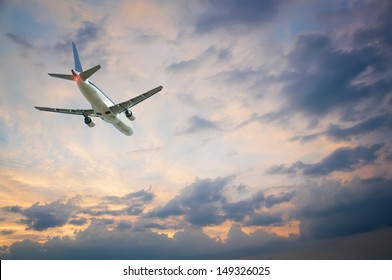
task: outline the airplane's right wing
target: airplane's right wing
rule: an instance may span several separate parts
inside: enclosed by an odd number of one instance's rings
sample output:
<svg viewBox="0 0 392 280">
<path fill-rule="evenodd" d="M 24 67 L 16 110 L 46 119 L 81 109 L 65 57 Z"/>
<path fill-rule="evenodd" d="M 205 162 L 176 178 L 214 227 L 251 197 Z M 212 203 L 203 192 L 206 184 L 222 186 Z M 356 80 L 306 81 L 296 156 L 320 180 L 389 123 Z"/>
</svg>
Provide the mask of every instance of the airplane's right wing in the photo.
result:
<svg viewBox="0 0 392 280">
<path fill-rule="evenodd" d="M 139 103 L 152 96 L 162 90 L 163 87 L 161 86 L 158 87 L 153 89 L 147 92 L 133 98 L 127 101 L 109 107 L 111 111 L 115 114 L 121 113 L 129 108 L 134 106 Z"/>
<path fill-rule="evenodd" d="M 35 108 L 41 111 L 53 112 L 58 113 L 70 114 L 77 115 L 89 116 L 96 117 L 100 117 L 91 109 L 62 109 L 58 108 L 42 107 L 35 106 Z"/>
</svg>

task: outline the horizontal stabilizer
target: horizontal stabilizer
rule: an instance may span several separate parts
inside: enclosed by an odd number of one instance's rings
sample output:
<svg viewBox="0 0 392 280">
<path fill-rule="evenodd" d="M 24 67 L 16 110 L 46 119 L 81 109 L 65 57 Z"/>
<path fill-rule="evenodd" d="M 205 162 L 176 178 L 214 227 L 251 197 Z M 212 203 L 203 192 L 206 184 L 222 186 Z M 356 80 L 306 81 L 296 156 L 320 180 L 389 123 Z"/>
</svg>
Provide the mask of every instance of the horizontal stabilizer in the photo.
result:
<svg viewBox="0 0 392 280">
<path fill-rule="evenodd" d="M 81 78 L 85 81 L 86 80 L 90 77 L 97 71 L 102 67 L 99 65 L 97 65 L 79 74 Z"/>
<path fill-rule="evenodd" d="M 77 75 L 84 81 L 86 80 L 90 77 L 97 71 L 102 67 L 99 65 L 97 65 Z M 49 73 L 50 76 L 63 79 L 74 81 L 77 81 L 77 77 L 75 72 L 75 75 L 63 74 L 59 74 Z"/>
<path fill-rule="evenodd" d="M 65 74 L 59 74 L 49 73 L 49 75 L 53 77 L 60 78 L 68 80 L 74 81 L 74 77 L 73 75 Z"/>
</svg>

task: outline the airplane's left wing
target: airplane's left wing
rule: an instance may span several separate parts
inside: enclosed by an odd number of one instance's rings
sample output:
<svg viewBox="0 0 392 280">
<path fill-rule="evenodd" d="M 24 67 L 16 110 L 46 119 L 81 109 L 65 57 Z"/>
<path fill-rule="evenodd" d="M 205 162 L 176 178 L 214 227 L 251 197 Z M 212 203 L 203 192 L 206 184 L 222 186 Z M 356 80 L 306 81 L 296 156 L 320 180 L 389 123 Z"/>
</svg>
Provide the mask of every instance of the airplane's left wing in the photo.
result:
<svg viewBox="0 0 392 280">
<path fill-rule="evenodd" d="M 108 108 L 115 114 L 117 114 L 122 112 L 126 110 L 131 107 L 132 107 L 150 97 L 162 90 L 163 87 L 161 86 L 158 87 L 153 89 L 147 92 L 133 98 L 127 101 L 114 105 Z"/>
<path fill-rule="evenodd" d="M 53 112 L 58 113 L 70 114 L 77 115 L 90 116 L 94 117 L 98 117 L 94 111 L 95 110 L 89 109 L 62 109 L 58 108 L 42 107 L 35 106 L 35 108 L 41 111 Z"/>
</svg>

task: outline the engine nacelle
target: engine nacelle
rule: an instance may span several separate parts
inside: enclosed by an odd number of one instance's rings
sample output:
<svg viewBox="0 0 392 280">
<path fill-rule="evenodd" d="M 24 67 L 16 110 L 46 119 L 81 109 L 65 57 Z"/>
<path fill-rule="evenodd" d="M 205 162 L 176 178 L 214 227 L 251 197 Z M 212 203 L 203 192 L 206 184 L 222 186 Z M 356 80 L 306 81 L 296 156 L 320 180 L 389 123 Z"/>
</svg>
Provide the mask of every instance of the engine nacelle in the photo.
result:
<svg viewBox="0 0 392 280">
<path fill-rule="evenodd" d="M 95 126 L 95 122 L 92 118 L 88 117 L 85 117 L 84 120 L 85 124 L 90 127 L 94 127 Z"/>
<path fill-rule="evenodd" d="M 132 121 L 136 120 L 135 119 L 135 116 L 134 116 L 132 111 L 128 110 L 125 112 L 127 118 Z"/>
</svg>

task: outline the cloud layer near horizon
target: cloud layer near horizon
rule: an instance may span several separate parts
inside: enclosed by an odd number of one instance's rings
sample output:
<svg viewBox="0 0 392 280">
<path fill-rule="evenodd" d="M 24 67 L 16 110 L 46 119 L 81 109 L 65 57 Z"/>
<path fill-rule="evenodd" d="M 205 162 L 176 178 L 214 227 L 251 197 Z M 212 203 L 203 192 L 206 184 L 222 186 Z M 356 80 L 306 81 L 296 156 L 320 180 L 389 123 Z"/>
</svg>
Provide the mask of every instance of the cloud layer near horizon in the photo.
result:
<svg viewBox="0 0 392 280">
<path fill-rule="evenodd" d="M 386 248 L 391 245 L 392 153 L 391 139 L 392 53 L 390 34 L 392 6 L 388 1 L 357 1 L 337 4 L 329 1 L 320 1 L 310 4 L 303 1 L 206 1 L 190 3 L 143 1 L 94 2 L 37 0 L 27 3 L 16 1 L 2 3 L 0 11 L 0 61 L 6 70 L 0 78 L 0 191 L 1 203 L 0 258 L 5 259 L 92 259 L 299 258 L 392 258 Z M 102 64 L 102 69 L 94 75 L 94 82 L 114 100 L 120 102 L 161 84 L 165 87 L 161 93 L 133 108 L 136 116 L 135 135 L 127 138 L 99 119 L 94 129 L 86 128 L 81 118 L 35 111 L 33 105 L 73 108 L 90 107 L 72 83 L 48 78 L 46 72 L 67 71 L 72 68 L 71 41 L 76 41 L 84 67 Z"/>
</svg>

